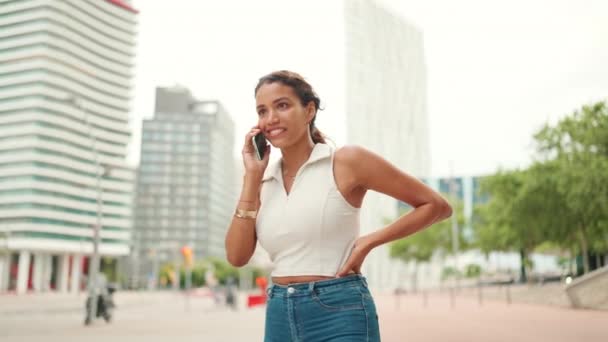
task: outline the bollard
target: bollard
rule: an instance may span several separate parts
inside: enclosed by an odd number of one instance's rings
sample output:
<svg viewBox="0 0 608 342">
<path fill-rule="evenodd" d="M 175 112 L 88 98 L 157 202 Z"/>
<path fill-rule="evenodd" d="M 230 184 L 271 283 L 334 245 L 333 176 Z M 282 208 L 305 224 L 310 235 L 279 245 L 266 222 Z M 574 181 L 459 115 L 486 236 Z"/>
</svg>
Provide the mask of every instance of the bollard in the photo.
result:
<svg viewBox="0 0 608 342">
<path fill-rule="evenodd" d="M 403 293 L 403 292 L 400 287 L 398 287 L 394 290 L 395 306 L 395 310 L 399 312 L 400 308 L 401 297 Z"/>
<path fill-rule="evenodd" d="M 185 272 L 186 270 L 185 279 L 185 285 L 184 283 L 185 289 L 184 293 L 185 297 L 185 312 L 190 312 L 191 306 L 190 300 L 192 283 L 192 270 L 190 266 L 187 266 Z"/>
<path fill-rule="evenodd" d="M 451 286 L 449 291 L 450 295 L 450 307 L 453 309 L 455 305 L 454 290 L 453 286 L 452 288 Z"/>
<path fill-rule="evenodd" d="M 400 310 L 400 297 L 401 297 L 398 291 L 395 291 L 395 310 L 398 311 Z"/>
<path fill-rule="evenodd" d="M 183 294 L 184 298 L 184 310 L 187 314 L 188 313 L 191 311 L 190 294 L 188 290 L 185 290 Z"/>
<path fill-rule="evenodd" d="M 426 309 L 428 302 L 427 293 L 426 289 L 424 292 L 423 290 L 423 305 Z"/>
</svg>

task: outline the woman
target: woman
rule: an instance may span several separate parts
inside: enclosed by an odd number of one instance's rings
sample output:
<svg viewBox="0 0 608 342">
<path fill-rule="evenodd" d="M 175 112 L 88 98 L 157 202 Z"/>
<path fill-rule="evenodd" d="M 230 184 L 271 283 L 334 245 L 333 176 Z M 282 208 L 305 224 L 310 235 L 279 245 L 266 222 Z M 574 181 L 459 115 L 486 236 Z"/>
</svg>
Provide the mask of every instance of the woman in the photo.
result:
<svg viewBox="0 0 608 342">
<path fill-rule="evenodd" d="M 345 146 L 335 151 L 326 144 L 323 136 L 315 126 L 315 120 L 320 100 L 310 85 L 297 73 L 286 71 L 278 71 L 262 77 L 255 89 L 255 94 L 258 122 L 246 136 L 242 153 L 245 169 L 243 187 L 236 211 L 226 236 L 227 258 L 232 265 L 239 267 L 245 265 L 253 254 L 257 240 L 268 251 L 275 267 L 271 275 L 273 286 L 269 286 L 265 330 L 265 341 L 380 341 L 378 322 L 375 305 L 364 278 L 360 271 L 365 258 L 374 247 L 408 236 L 451 215 L 451 207 L 441 196 L 413 177 L 398 169 L 376 154 L 357 146 Z M 367 235 L 359 236 L 359 211 L 367 190 L 380 192 L 412 205 L 415 209 L 387 226 Z M 252 139 L 257 133 L 263 133 L 272 146 L 281 150 L 282 157 L 276 164 L 268 166 L 270 150 L 268 145 L 262 161 L 256 157 Z"/>
</svg>

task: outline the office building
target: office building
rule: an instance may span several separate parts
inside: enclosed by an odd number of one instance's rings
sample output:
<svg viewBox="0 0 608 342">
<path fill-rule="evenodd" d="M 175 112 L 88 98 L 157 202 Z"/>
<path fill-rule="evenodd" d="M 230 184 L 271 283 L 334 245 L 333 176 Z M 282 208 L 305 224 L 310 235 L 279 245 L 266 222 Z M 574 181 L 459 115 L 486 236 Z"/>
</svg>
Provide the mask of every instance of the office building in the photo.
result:
<svg viewBox="0 0 608 342">
<path fill-rule="evenodd" d="M 0 291 L 43 291 L 51 289 L 76 292 L 85 286 L 83 274 L 87 273 L 89 258 L 93 251 L 93 236 L 96 225 L 101 227 L 99 251 L 105 262 L 113 265 L 119 256 L 127 255 L 130 250 L 131 208 L 134 173 L 126 164 L 126 150 L 130 137 L 128 117 L 136 33 L 137 11 L 124 1 L 50 1 L 34 0 L 12 1 L 0 0 Z"/>
</svg>

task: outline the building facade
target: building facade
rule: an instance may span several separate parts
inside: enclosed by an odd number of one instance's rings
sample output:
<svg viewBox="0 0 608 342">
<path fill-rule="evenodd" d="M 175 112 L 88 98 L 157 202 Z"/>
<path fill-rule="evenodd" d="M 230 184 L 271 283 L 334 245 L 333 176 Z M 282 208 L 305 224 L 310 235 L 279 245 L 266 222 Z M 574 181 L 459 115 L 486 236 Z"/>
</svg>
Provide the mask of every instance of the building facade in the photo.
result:
<svg viewBox="0 0 608 342">
<path fill-rule="evenodd" d="M 426 96 L 426 71 L 422 33 L 399 17 L 372 1 L 362 0 L 344 1 L 346 50 L 345 56 L 346 74 L 345 84 L 346 90 L 345 104 L 347 127 L 347 142 L 360 145 L 377 153 L 401 169 L 417 177 L 425 177 L 429 174 L 430 160 Z M 387 219 L 395 219 L 397 212 L 397 201 L 387 196 L 371 192 L 366 195 L 361 212 L 361 233 L 365 234 L 384 227 Z M 364 272 L 374 287 L 390 287 L 399 282 L 401 263 L 390 259 L 388 255 L 388 245 L 377 247 L 368 257 L 364 265 Z"/>
<path fill-rule="evenodd" d="M 87 260 L 93 251 L 93 233 L 96 226 L 101 226 L 99 251 L 102 256 L 115 257 L 128 254 L 130 249 L 131 208 L 134 173 L 126 164 L 126 149 L 130 138 L 128 116 L 136 34 L 136 11 L 123 1 L 68 1 L 34 0 L 12 1 L 0 0 L 0 291 L 15 290 L 18 294 L 29 290 L 40 291 L 52 289 L 78 291 L 83 287 L 88 265 Z"/>
<path fill-rule="evenodd" d="M 201 101 L 194 99 L 187 89 L 176 87 L 172 88 L 157 88 L 155 116 L 143 122 L 140 166 L 138 173 L 135 218 L 135 234 L 138 282 L 143 280 L 156 281 L 159 265 L 165 262 L 180 261 L 179 249 L 184 246 L 191 247 L 196 259 L 210 256 L 225 258 L 224 243 L 225 234 L 236 200 L 235 167 L 233 155 L 234 139 L 234 123 L 219 101 Z"/>
</svg>

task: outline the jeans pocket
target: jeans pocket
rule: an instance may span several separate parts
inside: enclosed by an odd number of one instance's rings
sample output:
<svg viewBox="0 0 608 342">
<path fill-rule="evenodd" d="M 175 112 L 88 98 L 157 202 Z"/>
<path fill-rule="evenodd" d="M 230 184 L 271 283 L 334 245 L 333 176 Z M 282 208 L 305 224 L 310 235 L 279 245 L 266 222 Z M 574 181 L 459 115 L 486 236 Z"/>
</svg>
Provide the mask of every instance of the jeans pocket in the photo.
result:
<svg viewBox="0 0 608 342">
<path fill-rule="evenodd" d="M 312 296 L 313 300 L 322 308 L 329 311 L 363 310 L 362 294 L 354 287 L 347 287 L 339 289 L 325 292 L 321 291 L 313 291 Z"/>
</svg>

